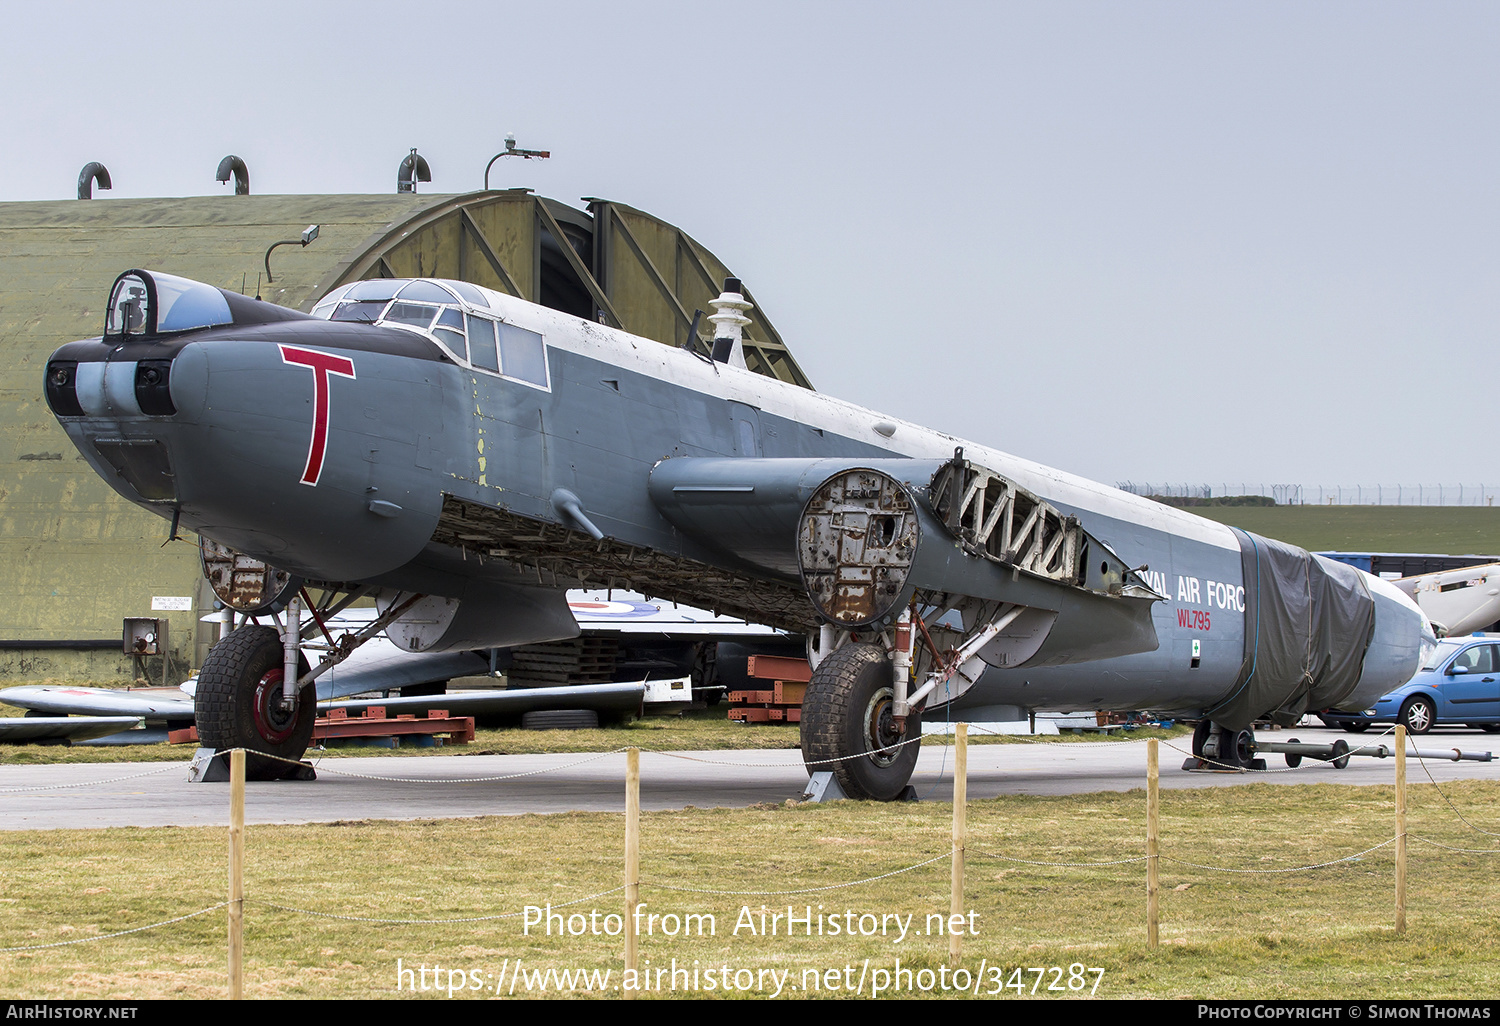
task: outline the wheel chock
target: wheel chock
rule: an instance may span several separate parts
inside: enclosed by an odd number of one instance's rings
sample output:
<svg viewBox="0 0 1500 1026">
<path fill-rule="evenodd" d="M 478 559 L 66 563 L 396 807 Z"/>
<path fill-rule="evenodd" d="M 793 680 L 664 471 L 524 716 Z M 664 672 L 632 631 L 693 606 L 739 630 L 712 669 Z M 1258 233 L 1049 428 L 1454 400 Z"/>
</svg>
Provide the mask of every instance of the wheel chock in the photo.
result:
<svg viewBox="0 0 1500 1026">
<path fill-rule="evenodd" d="M 315 781 L 317 777 L 313 764 L 306 762 L 291 763 L 285 760 L 270 759 L 252 752 L 247 754 L 246 779 L 259 781 L 282 780 Z M 229 752 L 219 752 L 212 748 L 200 747 L 196 752 L 189 766 L 188 781 L 194 783 L 229 782 Z"/>
</svg>

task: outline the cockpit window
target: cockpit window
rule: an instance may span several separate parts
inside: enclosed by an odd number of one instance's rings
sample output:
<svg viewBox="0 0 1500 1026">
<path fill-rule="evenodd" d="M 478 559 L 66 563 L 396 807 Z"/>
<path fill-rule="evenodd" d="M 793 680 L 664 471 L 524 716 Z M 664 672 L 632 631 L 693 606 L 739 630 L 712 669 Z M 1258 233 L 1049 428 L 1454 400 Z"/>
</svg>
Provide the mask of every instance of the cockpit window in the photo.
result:
<svg viewBox="0 0 1500 1026">
<path fill-rule="evenodd" d="M 226 299 L 218 288 L 172 275 L 152 271 L 157 294 L 157 331 L 163 333 L 231 323 L 233 319 Z"/>
<path fill-rule="evenodd" d="M 127 274 L 117 281 L 110 299 L 105 333 L 110 335 L 131 334 L 142 334 L 146 331 L 149 309 L 149 295 L 146 283 L 139 274 Z"/>
<path fill-rule="evenodd" d="M 376 301 L 346 301 L 339 304 L 332 314 L 331 319 L 337 321 L 349 321 L 365 323 L 373 323 L 380 318 L 389 301 L 383 300 Z"/>
<path fill-rule="evenodd" d="M 501 323 L 500 328 L 499 344 L 503 374 L 543 387 L 548 387 L 547 365 L 543 335 L 509 324 Z"/>
<path fill-rule="evenodd" d="M 394 298 L 403 285 L 407 283 L 407 279 L 372 279 L 356 283 L 343 297 L 348 300 L 389 300 Z"/>
<path fill-rule="evenodd" d="M 473 305 L 486 309 L 489 305 L 488 300 L 480 290 L 467 282 L 457 281 L 451 281 L 447 283 L 466 300 Z"/>
<path fill-rule="evenodd" d="M 501 372 L 496 347 L 496 322 L 488 318 L 470 315 L 467 318 L 470 358 L 475 367 L 497 373 Z"/>
<path fill-rule="evenodd" d="M 488 316 L 466 311 L 465 305 L 489 312 L 491 302 L 482 290 L 464 281 L 393 278 L 361 281 L 334 289 L 313 308 L 312 314 L 326 319 L 397 326 L 421 332 L 433 339 L 460 365 L 518 380 L 545 389 L 549 387 L 546 348 L 542 334 L 497 320 L 493 312 Z"/>
<path fill-rule="evenodd" d="M 383 320 L 412 326 L 423 329 L 429 328 L 438 312 L 438 306 L 398 301 L 391 304 L 385 314 Z"/>
<path fill-rule="evenodd" d="M 355 285 L 349 284 L 335 289 L 322 299 L 311 311 L 311 315 L 325 319 L 329 319 L 339 300 Z"/>
<path fill-rule="evenodd" d="M 433 331 L 441 343 L 462 361 L 467 363 L 467 352 L 464 331 L 464 314 L 456 308 L 448 307 L 443 310 Z"/>
<path fill-rule="evenodd" d="M 399 293 L 400 298 L 407 301 L 412 301 L 442 304 L 452 304 L 456 302 L 456 297 L 445 288 L 429 281 L 423 280 L 416 280 L 407 285 Z"/>
<path fill-rule="evenodd" d="M 119 276 L 110 297 L 105 330 L 108 335 L 140 335 L 176 332 L 233 322 L 228 303 L 220 289 L 173 275 L 151 271 L 131 271 Z"/>
</svg>

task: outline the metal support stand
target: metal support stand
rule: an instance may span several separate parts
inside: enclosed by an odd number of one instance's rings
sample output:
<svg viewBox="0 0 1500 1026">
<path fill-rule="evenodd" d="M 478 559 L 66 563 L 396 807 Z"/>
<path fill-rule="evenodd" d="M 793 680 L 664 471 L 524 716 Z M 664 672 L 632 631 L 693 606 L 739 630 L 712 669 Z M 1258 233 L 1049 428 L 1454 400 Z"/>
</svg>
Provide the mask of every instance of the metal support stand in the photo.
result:
<svg viewBox="0 0 1500 1026">
<path fill-rule="evenodd" d="M 802 795 L 802 801 L 821 803 L 848 799 L 849 797 L 841 788 L 832 771 L 820 771 L 812 773 Z M 915 802 L 920 800 L 914 786 L 908 784 L 895 801 Z"/>
</svg>

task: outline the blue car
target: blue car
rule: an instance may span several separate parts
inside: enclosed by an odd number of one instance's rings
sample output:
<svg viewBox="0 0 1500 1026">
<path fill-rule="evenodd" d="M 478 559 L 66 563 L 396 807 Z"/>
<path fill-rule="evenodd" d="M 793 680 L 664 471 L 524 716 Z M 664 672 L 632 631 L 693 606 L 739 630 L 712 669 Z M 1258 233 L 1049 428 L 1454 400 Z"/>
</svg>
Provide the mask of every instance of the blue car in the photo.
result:
<svg viewBox="0 0 1500 1026">
<path fill-rule="evenodd" d="M 1441 640 L 1412 680 L 1381 697 L 1372 708 L 1359 711 L 1332 710 L 1319 714 L 1325 724 L 1360 733 L 1376 723 L 1402 723 L 1411 734 L 1423 734 L 1440 725 L 1463 725 L 1493 733 L 1500 732 L 1500 634 L 1478 634 Z"/>
</svg>

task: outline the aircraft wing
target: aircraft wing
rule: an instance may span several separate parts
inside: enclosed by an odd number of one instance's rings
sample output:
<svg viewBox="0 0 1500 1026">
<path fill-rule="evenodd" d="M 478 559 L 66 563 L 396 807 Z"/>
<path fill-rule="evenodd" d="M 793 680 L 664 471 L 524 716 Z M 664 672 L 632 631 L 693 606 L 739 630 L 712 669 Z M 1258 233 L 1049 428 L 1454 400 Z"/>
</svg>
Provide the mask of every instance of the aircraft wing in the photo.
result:
<svg viewBox="0 0 1500 1026">
<path fill-rule="evenodd" d="M 1449 636 L 1458 636 L 1483 630 L 1500 620 L 1500 564 L 1488 564 L 1403 578 L 1390 582 L 1411 597 L 1434 624 L 1441 625 Z"/>
<path fill-rule="evenodd" d="M 0 743 L 28 743 L 61 740 L 81 741 L 114 735 L 140 726 L 141 718 L 133 716 L 83 716 L 73 717 L 61 715 L 53 717 L 14 717 L 0 718 Z"/>
<path fill-rule="evenodd" d="M 377 706 L 386 708 L 388 714 L 420 712 L 433 708 L 446 709 L 452 715 L 500 715 L 517 716 L 537 709 L 590 709 L 601 712 L 639 713 L 646 692 L 644 682 L 513 689 L 477 690 L 439 695 L 347 700 L 320 706 L 320 715 L 326 709 L 343 709 L 354 713 Z"/>
<path fill-rule="evenodd" d="M 0 701 L 32 711 L 60 716 L 104 716 L 140 718 L 156 721 L 191 721 L 194 716 L 192 699 L 173 689 L 148 689 L 130 690 L 44 685 L 25 685 L 0 690 Z"/>
<path fill-rule="evenodd" d="M 638 638 L 690 638 L 702 640 L 756 638 L 781 641 L 792 636 L 763 625 L 693 607 L 651 599 L 635 592 L 574 590 L 568 593 L 568 605 L 584 634 L 629 635 Z M 463 651 L 415 653 L 402 650 L 382 635 L 370 640 L 317 681 L 318 700 L 325 703 L 357 695 L 489 673 L 489 662 L 485 652 Z M 361 630 L 377 613 L 371 608 L 352 608 L 325 620 L 325 626 L 336 638 L 341 632 Z M 191 681 L 183 687 L 191 694 L 196 682 Z M 217 621 L 217 613 L 202 618 L 207 622 Z"/>
<path fill-rule="evenodd" d="M 738 618 L 680 604 L 651 599 L 634 592 L 578 590 L 568 592 L 568 605 L 584 633 L 611 632 L 630 634 L 653 634 L 676 637 L 686 636 L 735 638 L 748 636 L 776 639 L 793 637 L 786 632 Z"/>
</svg>

